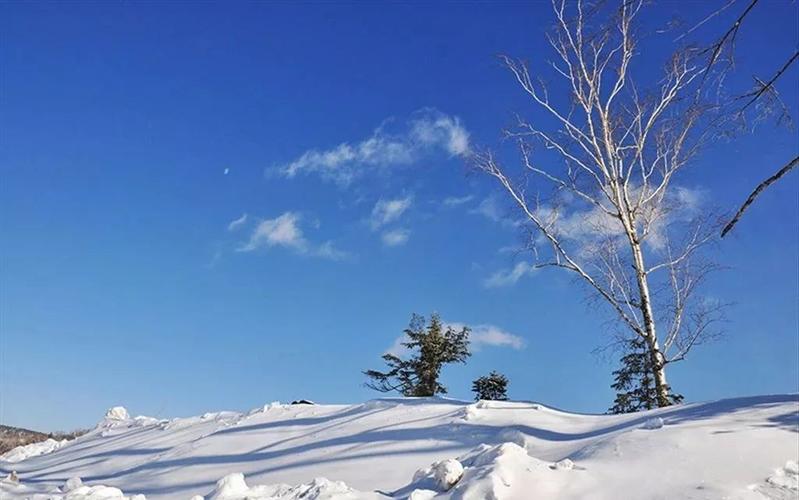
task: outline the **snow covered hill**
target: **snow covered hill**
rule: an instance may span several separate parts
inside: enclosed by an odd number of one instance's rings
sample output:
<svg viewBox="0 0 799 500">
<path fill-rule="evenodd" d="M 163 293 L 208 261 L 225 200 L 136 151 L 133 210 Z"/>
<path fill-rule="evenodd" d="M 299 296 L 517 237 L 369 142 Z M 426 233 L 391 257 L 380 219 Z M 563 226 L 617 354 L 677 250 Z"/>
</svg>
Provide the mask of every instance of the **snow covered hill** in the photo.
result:
<svg viewBox="0 0 799 500">
<path fill-rule="evenodd" d="M 124 408 L 113 408 L 93 431 L 48 453 L 11 463 L 0 457 L 1 476 L 16 472 L 13 479 L 0 480 L 0 498 L 107 499 L 144 494 L 148 499 L 189 499 L 198 494 L 208 499 L 435 499 L 799 499 L 799 394 L 721 400 L 621 416 L 571 414 L 537 404 L 517 402 L 466 402 L 444 399 L 381 399 L 357 405 L 291 405 L 271 404 L 248 413 L 220 412 L 189 418 L 158 420 L 145 417 L 130 418 Z M 26 452 L 17 449 L 14 456 L 18 458 Z"/>
</svg>

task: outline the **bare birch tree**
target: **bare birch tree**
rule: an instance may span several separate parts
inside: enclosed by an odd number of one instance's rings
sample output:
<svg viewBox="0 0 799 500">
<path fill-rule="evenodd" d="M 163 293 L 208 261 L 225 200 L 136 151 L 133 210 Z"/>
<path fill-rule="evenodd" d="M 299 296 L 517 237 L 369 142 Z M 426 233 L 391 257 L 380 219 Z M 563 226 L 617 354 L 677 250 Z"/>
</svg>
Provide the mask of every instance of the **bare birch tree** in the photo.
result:
<svg viewBox="0 0 799 500">
<path fill-rule="evenodd" d="M 676 51 L 666 63 L 663 74 L 648 93 L 639 88 L 640 78 L 633 78 L 631 68 L 639 51 L 634 24 L 644 2 L 622 0 L 616 8 L 588 7 L 580 1 L 554 0 L 555 30 L 548 38 L 557 58 L 548 64 L 560 85 L 550 85 L 542 78 L 534 78 L 527 63 L 507 57 L 501 59 L 544 118 L 533 122 L 519 116 L 517 126 L 506 133 L 518 146 L 521 162 L 505 163 L 495 151 L 475 152 L 472 159 L 477 167 L 497 179 L 532 231 L 529 244 L 537 267 L 556 267 L 574 274 L 600 302 L 604 302 L 627 332 L 644 340 L 651 362 L 660 407 L 669 405 L 666 366 L 684 358 L 692 348 L 710 337 L 721 306 L 698 295 L 700 284 L 714 266 L 703 259 L 699 250 L 717 234 L 714 220 L 697 212 L 692 192 L 674 183 L 675 176 L 687 166 L 700 148 L 714 133 L 722 109 L 713 97 L 714 71 L 719 55 L 688 46 Z"/>
</svg>

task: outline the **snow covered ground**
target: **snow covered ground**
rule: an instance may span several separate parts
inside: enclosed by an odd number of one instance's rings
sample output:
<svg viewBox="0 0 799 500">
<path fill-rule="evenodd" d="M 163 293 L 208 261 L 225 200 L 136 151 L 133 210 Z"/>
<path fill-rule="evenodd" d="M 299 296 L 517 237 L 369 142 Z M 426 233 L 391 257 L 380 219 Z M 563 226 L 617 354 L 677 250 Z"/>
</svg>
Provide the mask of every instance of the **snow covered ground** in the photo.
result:
<svg viewBox="0 0 799 500">
<path fill-rule="evenodd" d="M 0 458 L 0 478 L 16 471 L 14 479 L 0 480 L 0 498 L 107 499 L 118 498 L 189 499 L 199 494 L 207 499 L 352 499 L 409 498 L 415 500 L 440 499 L 799 499 L 799 394 L 721 400 L 621 416 L 571 414 L 534 403 L 512 402 L 466 402 L 444 399 L 383 399 L 356 405 L 268 405 L 248 413 L 220 412 L 189 418 L 158 420 L 145 417 L 131 418 L 123 408 L 113 408 L 91 433 L 41 454 L 31 453 L 23 460 L 9 462 L 28 453 L 17 449 Z"/>
</svg>

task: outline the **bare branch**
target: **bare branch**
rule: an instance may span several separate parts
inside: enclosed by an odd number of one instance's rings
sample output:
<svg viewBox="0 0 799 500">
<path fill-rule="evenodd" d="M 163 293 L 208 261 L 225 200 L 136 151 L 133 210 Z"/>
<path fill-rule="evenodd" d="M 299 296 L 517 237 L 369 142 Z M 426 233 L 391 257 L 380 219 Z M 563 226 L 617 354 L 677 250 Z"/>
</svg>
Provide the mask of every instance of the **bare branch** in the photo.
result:
<svg viewBox="0 0 799 500">
<path fill-rule="evenodd" d="M 799 156 L 797 156 L 773 175 L 759 184 L 739 209 L 735 215 L 723 229 L 721 233 L 722 239 L 735 226 L 749 207 L 762 192 L 764 190 L 789 172 L 799 164 Z"/>
</svg>

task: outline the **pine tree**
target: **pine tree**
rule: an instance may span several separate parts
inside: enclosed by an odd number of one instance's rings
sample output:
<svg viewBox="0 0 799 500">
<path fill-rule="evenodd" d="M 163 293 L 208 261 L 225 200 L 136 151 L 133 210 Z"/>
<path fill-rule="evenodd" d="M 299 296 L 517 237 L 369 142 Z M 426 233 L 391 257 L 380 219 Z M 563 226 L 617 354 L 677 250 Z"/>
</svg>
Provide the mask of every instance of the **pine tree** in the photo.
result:
<svg viewBox="0 0 799 500">
<path fill-rule="evenodd" d="M 475 400 L 489 400 L 504 401 L 508 399 L 507 394 L 507 389 L 508 381 L 507 377 L 495 371 L 491 371 L 488 376 L 482 376 L 475 380 L 472 385 L 472 390 L 475 394 Z"/>
<path fill-rule="evenodd" d="M 628 351 L 620 360 L 622 367 L 613 372 L 616 381 L 611 387 L 617 392 L 614 404 L 607 412 L 617 414 L 635 412 L 659 407 L 658 393 L 653 374 L 652 360 L 647 350 L 643 339 L 637 338 L 627 341 L 626 346 Z M 683 400 L 683 396 L 672 392 L 669 386 L 667 388 L 669 405 L 678 404 Z"/>
<path fill-rule="evenodd" d="M 396 355 L 387 352 L 382 357 L 388 366 L 388 371 L 367 370 L 363 372 L 370 379 L 365 386 L 381 392 L 389 392 L 396 391 L 405 396 L 427 397 L 447 393 L 447 389 L 438 381 L 443 365 L 450 363 L 464 363 L 471 354 L 469 350 L 469 329 L 465 326 L 458 332 L 448 326 L 444 328 L 438 315 L 432 314 L 428 325 L 424 317 L 414 314 L 408 328 L 404 330 L 407 341 L 401 343 L 414 354 L 408 359 L 403 359 Z"/>
</svg>

